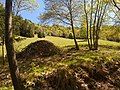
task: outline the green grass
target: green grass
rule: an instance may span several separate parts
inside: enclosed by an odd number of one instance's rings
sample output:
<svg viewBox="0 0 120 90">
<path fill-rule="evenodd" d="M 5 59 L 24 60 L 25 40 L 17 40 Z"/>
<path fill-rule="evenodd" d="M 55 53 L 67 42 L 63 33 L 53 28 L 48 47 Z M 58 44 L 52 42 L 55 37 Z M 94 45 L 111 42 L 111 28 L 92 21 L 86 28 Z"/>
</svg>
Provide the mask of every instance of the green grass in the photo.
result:
<svg viewBox="0 0 120 90">
<path fill-rule="evenodd" d="M 99 40 L 99 45 L 112 46 L 116 46 L 114 47 L 120 46 L 120 43 L 116 42 L 103 40 Z"/>
<path fill-rule="evenodd" d="M 67 39 L 56 37 L 52 37 L 48 36 L 45 38 L 27 38 L 27 39 L 20 42 L 16 42 L 15 44 L 15 48 L 18 52 L 19 51 L 24 48 L 29 44 L 38 40 L 47 40 L 52 42 L 57 46 L 64 47 L 62 46 L 74 45 L 74 44 L 73 40 L 69 39 Z"/>
<path fill-rule="evenodd" d="M 72 39 L 68 39 L 57 37 L 46 36 L 45 38 L 36 38 L 38 37 L 32 38 L 28 38 L 25 40 L 19 42 L 15 42 L 14 44 L 16 52 L 19 52 L 24 48 L 31 43 L 36 41 L 39 40 L 47 40 L 52 42 L 57 46 L 62 47 L 74 45 L 74 40 Z M 109 41 L 103 40 L 99 40 L 99 45 L 107 46 L 111 46 L 115 47 L 120 46 L 120 43 Z M 86 41 L 78 40 L 77 40 L 79 45 L 87 45 L 87 42 Z M 0 45 L 0 56 L 2 56 L 2 48 Z"/>
<path fill-rule="evenodd" d="M 0 87 L 0 90 L 14 90 L 13 87 L 9 86 L 11 87 Z"/>
<path fill-rule="evenodd" d="M 15 49 L 16 51 L 20 51 L 28 45 L 33 42 L 40 40 L 47 40 L 54 43 L 56 46 L 62 47 L 74 45 L 74 40 L 73 39 L 69 39 L 57 37 L 46 36 L 45 38 L 27 38 L 27 39 L 20 42 L 16 42 L 15 45 Z M 103 40 L 99 40 L 99 45 L 112 46 L 120 46 L 120 43 L 109 41 Z M 87 45 L 87 42 L 86 41 L 78 40 L 77 40 L 79 45 Z"/>
<path fill-rule="evenodd" d="M 36 76 L 40 76 L 45 74 L 50 73 L 55 70 L 59 68 L 68 67 L 72 66 L 70 65 L 74 65 L 81 64 L 83 62 L 89 63 L 93 63 L 98 61 L 101 60 L 109 61 L 110 60 L 119 60 L 120 58 L 120 54 L 119 50 L 113 48 L 111 49 L 107 48 L 107 47 L 112 46 L 112 47 L 116 47 L 120 46 L 120 43 L 110 41 L 100 40 L 99 39 L 99 43 L 102 47 L 100 49 L 102 50 L 94 51 L 87 51 L 89 50 L 85 49 L 84 44 L 85 46 L 87 45 L 87 41 L 77 40 L 81 48 L 84 48 L 77 51 L 74 50 L 70 51 L 65 51 L 62 56 L 58 55 L 52 56 L 53 57 L 43 58 L 38 58 L 26 60 L 20 61 L 18 61 L 19 69 L 20 67 L 20 72 L 23 76 L 23 77 L 27 78 L 27 81 L 33 81 Z M 15 42 L 14 45 L 15 45 L 15 49 L 18 53 L 19 52 L 24 48 L 31 43 L 36 41 L 39 40 L 47 40 L 54 43 L 56 46 L 63 47 L 68 46 L 72 46 L 74 45 L 74 41 L 72 39 L 68 39 L 57 37 L 52 37 L 48 36 L 45 38 L 28 38 L 24 40 L 19 42 Z M 12 90 L 12 88 L 6 87 L 4 87 L 4 86 L 0 88 L 0 90 Z M 0 48 L 0 56 L 1 54 L 1 46 Z M 106 46 L 105 49 L 104 46 L 105 46 Z M 2 67 L 1 70 L 2 72 Z"/>
<path fill-rule="evenodd" d="M 25 72 L 29 73 L 26 76 L 28 80 L 28 81 L 32 81 L 34 78 L 32 77 L 35 77 L 40 76 L 45 74 L 50 73 L 59 68 L 71 67 L 69 66 L 74 65 L 78 65 L 84 62 L 85 63 L 95 63 L 101 60 L 104 60 L 102 61 L 107 62 L 113 60 L 119 60 L 120 58 L 119 56 L 120 54 L 119 50 L 110 49 L 106 50 L 102 49 L 104 50 L 94 51 L 82 50 L 76 51 L 73 50 L 69 52 L 64 52 L 64 54 L 62 56 L 56 55 L 55 56 L 41 59 L 42 58 L 33 59 L 29 59 L 24 61 L 23 63 L 26 68 L 21 68 L 21 71 L 24 73 Z M 22 64 L 18 64 L 22 66 L 23 66 Z M 74 53 L 72 52 L 74 51 Z"/>
</svg>

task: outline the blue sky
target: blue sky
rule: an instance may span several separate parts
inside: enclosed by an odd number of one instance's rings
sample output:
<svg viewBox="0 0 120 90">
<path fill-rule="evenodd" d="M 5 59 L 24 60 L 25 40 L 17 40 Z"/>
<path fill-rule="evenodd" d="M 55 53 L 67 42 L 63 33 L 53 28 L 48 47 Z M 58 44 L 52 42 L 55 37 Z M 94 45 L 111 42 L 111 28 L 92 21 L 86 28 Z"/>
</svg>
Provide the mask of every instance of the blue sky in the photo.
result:
<svg viewBox="0 0 120 90">
<path fill-rule="evenodd" d="M 43 1 L 45 0 L 36 0 L 39 5 L 38 9 L 37 7 L 36 10 L 32 11 L 23 11 L 19 14 L 25 19 L 28 19 L 35 23 L 39 23 L 40 21 L 38 19 L 39 15 L 44 12 L 44 8 L 45 6 Z M 0 0 L 0 3 L 1 1 L 4 5 L 5 4 L 5 0 Z"/>
<path fill-rule="evenodd" d="M 36 0 L 39 5 L 39 7 L 35 10 L 31 12 L 27 11 L 23 11 L 19 14 L 25 19 L 28 19 L 35 23 L 39 23 L 41 21 L 38 20 L 38 16 L 42 13 L 44 12 L 44 5 L 45 7 L 43 0 Z"/>
</svg>

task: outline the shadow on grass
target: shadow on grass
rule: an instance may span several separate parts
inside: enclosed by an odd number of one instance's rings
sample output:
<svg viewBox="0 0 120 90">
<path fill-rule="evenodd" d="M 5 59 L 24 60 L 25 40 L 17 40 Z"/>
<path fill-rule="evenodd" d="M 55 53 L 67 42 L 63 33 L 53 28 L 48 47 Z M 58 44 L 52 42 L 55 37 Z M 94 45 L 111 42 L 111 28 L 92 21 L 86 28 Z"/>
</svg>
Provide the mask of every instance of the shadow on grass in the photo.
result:
<svg viewBox="0 0 120 90">
<path fill-rule="evenodd" d="M 0 56 L 0 65 L 3 65 L 4 65 L 6 61 L 5 59 L 3 62 L 3 58 L 4 57 Z M 3 64 L 3 63 L 4 63 L 4 64 Z"/>
<path fill-rule="evenodd" d="M 101 70 L 102 70 L 102 65 L 106 67 L 103 67 L 107 69 L 111 72 L 109 73 L 118 71 L 119 66 L 117 63 L 117 70 L 115 66 L 116 64 L 112 61 L 115 60 L 116 60 L 119 63 L 117 60 L 119 60 L 120 59 L 119 57 L 117 58 L 120 54 L 116 49 L 116 53 L 114 53 L 114 50 L 109 50 L 108 48 L 104 49 L 101 46 L 101 50 L 95 51 L 87 51 L 89 50 L 85 48 L 87 47 L 80 47 L 83 49 L 77 50 L 76 50 L 72 47 L 74 46 L 69 46 L 64 48 L 66 48 L 66 52 L 65 50 L 62 55 L 55 55 L 51 57 L 43 58 L 36 58 L 18 61 L 23 63 L 19 64 L 21 67 L 20 68 L 22 72 L 23 73 L 25 78 L 27 78 L 28 81 L 32 81 L 33 83 L 34 78 L 39 77 L 45 77 L 49 75 L 53 75 L 50 79 L 54 77 L 55 75 L 54 76 L 54 71 L 58 70 L 59 72 L 59 69 L 66 68 L 66 71 L 71 71 L 71 70 L 78 74 L 82 74 L 81 75 L 79 78 L 81 81 L 81 78 L 86 79 L 92 80 L 96 83 L 101 80 L 104 81 L 104 80 L 108 80 L 109 83 L 109 79 L 107 79 L 103 72 L 98 71 Z M 108 76 L 112 77 L 114 76 L 108 74 L 106 70 L 105 74 L 110 75 Z M 59 79 L 53 79 L 52 82 L 56 80 L 55 84 Z M 87 80 L 83 82 L 90 84 Z M 112 71 L 111 68 L 115 68 L 115 71 Z M 119 79 L 114 77 L 113 80 L 116 80 Z M 118 87 L 120 87 L 117 85 L 113 85 Z M 58 76 L 60 75 L 56 72 Z M 113 83 L 112 81 L 111 85 Z M 95 86 L 94 83 L 93 86 Z M 83 76 L 86 75 L 88 76 Z M 51 74 L 52 72 L 53 74 Z M 116 73 L 115 75 L 117 75 Z M 110 61 L 112 62 L 109 62 Z M 25 72 L 27 73 L 24 73 Z"/>
<path fill-rule="evenodd" d="M 60 55 L 56 55 L 49 57 L 45 57 L 39 58 L 41 57 L 36 58 L 22 59 L 16 59 L 18 60 L 18 64 L 22 78 L 24 78 L 28 81 L 32 81 L 36 78 L 34 77 L 43 76 L 47 74 L 51 73 L 55 70 L 60 68 L 67 67 L 74 69 L 75 69 L 77 65 L 78 66 L 82 64 L 83 63 L 85 63 L 85 65 L 91 65 L 91 63 L 93 64 L 98 63 L 98 65 L 101 65 L 101 61 L 106 62 L 112 60 L 110 61 L 115 60 L 119 60 L 120 58 L 119 59 L 120 53 L 118 51 L 119 51 L 118 48 L 114 47 L 104 46 L 100 46 L 100 50 L 96 51 L 89 51 L 87 47 L 87 45 L 80 45 L 80 50 L 75 50 L 75 49 L 73 45 L 72 46 L 68 46 L 63 48 L 63 53 Z M 0 73 L 8 73 L 4 75 L 8 76 L 9 75 L 9 71 L 6 63 L 6 68 L 2 68 L 1 66 L 0 70 L 1 69 L 0 71 L 5 71 Z M 9 77 L 9 78 L 5 79 L 2 80 L 2 84 L 0 85 L 3 85 L 6 80 L 10 80 L 10 75 Z M 2 60 L 0 57 L 0 64 Z M 0 78 L 4 76 L 3 74 Z M 116 51 L 114 51 L 115 49 Z"/>
</svg>

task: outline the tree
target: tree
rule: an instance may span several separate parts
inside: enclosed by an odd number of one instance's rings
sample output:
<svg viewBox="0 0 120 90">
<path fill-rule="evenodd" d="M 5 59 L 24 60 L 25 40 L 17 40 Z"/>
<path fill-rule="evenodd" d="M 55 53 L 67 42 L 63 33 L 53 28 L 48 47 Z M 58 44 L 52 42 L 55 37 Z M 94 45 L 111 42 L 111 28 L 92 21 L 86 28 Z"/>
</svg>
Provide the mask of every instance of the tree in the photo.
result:
<svg viewBox="0 0 120 90">
<path fill-rule="evenodd" d="M 102 25 L 106 10 L 108 3 L 100 0 L 89 0 L 91 1 L 87 0 L 84 0 L 84 10 L 86 18 L 86 24 L 87 30 L 86 28 L 87 33 L 88 45 L 90 50 L 98 50 L 98 43 L 100 30 Z"/>
<path fill-rule="evenodd" d="M 17 36 L 15 35 L 20 36 L 20 29 L 22 25 L 21 25 L 24 21 L 22 17 L 20 16 L 14 16 L 13 14 L 12 18 L 13 16 L 12 21 L 12 27 L 14 36 Z"/>
<path fill-rule="evenodd" d="M 20 27 L 20 36 L 29 37 L 34 37 L 34 30 L 33 32 L 35 25 L 29 20 L 26 19 L 22 21 Z"/>
<path fill-rule="evenodd" d="M 4 9 L 2 4 L 0 2 L 0 37 L 1 37 L 3 33 L 4 21 L 5 9 Z"/>
<path fill-rule="evenodd" d="M 19 70 L 17 64 L 16 57 L 13 44 L 13 40 L 12 27 L 12 0 L 6 0 L 5 9 L 5 42 L 7 54 L 8 61 L 9 63 L 9 67 L 12 80 L 14 88 L 14 90 L 23 90 L 20 84 L 20 79 Z"/>
<path fill-rule="evenodd" d="M 28 10 L 31 11 L 37 8 L 38 6 L 37 2 L 34 0 L 13 0 L 13 11 L 16 17 L 20 12 Z"/>
<path fill-rule="evenodd" d="M 74 27 L 76 23 L 78 23 L 80 16 L 80 8 L 79 10 L 80 6 L 80 0 L 45 0 L 46 10 L 46 12 L 40 16 L 42 21 L 47 22 L 45 21 L 50 22 L 48 21 L 58 22 L 63 24 L 63 23 L 71 26 L 72 31 L 75 45 L 77 50 L 79 49 L 79 47 L 76 40 L 75 32 Z"/>
<path fill-rule="evenodd" d="M 119 24 L 120 22 L 120 1 L 118 0 L 119 1 L 115 0 L 111 0 L 110 2 L 111 12 L 115 14 L 115 15 L 109 17 L 116 23 L 114 24 Z M 113 7 L 113 5 L 114 5 L 114 6 Z M 111 17 L 112 17 L 113 18 L 111 18 Z"/>
<path fill-rule="evenodd" d="M 112 0 L 113 5 L 120 11 L 120 6 L 116 4 L 119 3 L 120 5 L 120 0 L 118 3 L 117 0 Z"/>
<path fill-rule="evenodd" d="M 5 17 L 4 19 L 5 13 L 5 9 L 4 9 L 2 4 L 0 2 L 0 36 L 2 40 L 2 55 L 3 59 L 2 57 L 3 61 L 3 66 L 5 62 L 5 60 L 4 55 L 5 57 L 4 52 L 4 21 Z"/>
</svg>

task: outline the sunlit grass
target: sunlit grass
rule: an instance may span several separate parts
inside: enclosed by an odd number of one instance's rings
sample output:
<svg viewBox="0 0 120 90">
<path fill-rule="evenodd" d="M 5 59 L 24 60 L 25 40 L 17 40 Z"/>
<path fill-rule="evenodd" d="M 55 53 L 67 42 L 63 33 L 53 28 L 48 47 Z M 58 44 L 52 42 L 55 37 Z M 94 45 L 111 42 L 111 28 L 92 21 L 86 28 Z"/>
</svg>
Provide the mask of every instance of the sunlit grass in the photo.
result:
<svg viewBox="0 0 120 90">
<path fill-rule="evenodd" d="M 13 87 L 8 87 L 2 86 L 4 87 L 0 87 L 0 90 L 14 90 Z"/>
<path fill-rule="evenodd" d="M 19 42 L 15 42 L 14 44 L 16 53 L 17 52 L 19 52 L 28 45 L 33 42 L 40 40 L 47 40 L 54 43 L 56 46 L 63 47 L 67 46 L 74 45 L 74 40 L 73 39 L 69 39 L 58 37 L 47 36 L 44 38 L 38 38 L 36 37 L 32 38 L 28 38 Z M 99 45 L 107 46 L 111 46 L 115 47 L 120 46 L 120 43 L 109 41 L 103 40 L 99 40 Z M 83 41 L 78 39 L 79 40 L 77 40 L 79 45 L 87 45 L 87 41 Z M 2 56 L 2 48 L 0 45 L 0 56 Z"/>
<path fill-rule="evenodd" d="M 78 65 L 82 63 L 83 62 L 89 63 L 93 62 L 93 63 L 100 60 L 106 60 L 104 61 L 114 60 L 112 59 L 116 60 L 120 59 L 120 54 L 119 50 L 113 48 L 113 49 L 106 48 L 104 49 L 103 47 L 105 46 L 109 46 L 116 47 L 120 46 L 120 43 L 110 41 L 100 40 L 99 39 L 99 44 L 102 46 L 104 46 L 100 48 L 100 50 L 96 51 L 89 51 L 85 49 L 85 50 L 80 49 L 79 51 L 74 51 L 74 49 L 73 48 L 74 54 L 73 52 L 69 52 L 65 53 L 64 54 L 62 57 L 58 55 L 55 56 L 42 59 L 39 59 L 40 58 L 34 60 L 30 59 L 31 60 L 27 60 L 23 63 L 21 63 L 18 61 L 20 67 L 20 72 L 25 74 L 25 76 L 27 79 L 27 81 L 31 81 L 34 80 L 34 77 L 43 75 L 47 73 L 50 73 L 59 68 L 67 67 L 67 68 L 73 65 Z M 32 38 L 28 38 L 19 42 L 16 42 L 14 43 L 16 52 L 19 52 L 24 48 L 31 43 L 36 41 L 39 40 L 47 40 L 53 43 L 57 46 L 59 47 L 72 46 L 74 45 L 74 43 L 73 39 L 68 39 L 57 37 L 46 36 L 45 38 L 36 38 L 38 37 Z M 87 45 L 87 41 L 77 40 L 80 47 L 85 45 L 85 46 Z M 4 86 L 0 88 L 0 90 L 14 90 L 10 87 L 4 87 Z M 2 54 L 1 45 L 0 47 L 0 55 Z M 41 60 L 43 60 L 44 63 L 41 63 Z M 67 47 L 66 47 L 67 49 L 69 48 Z M 26 74 L 24 73 L 25 71 L 26 73 Z M 81 47 L 84 48 L 86 47 Z M 66 55 L 69 54 L 68 56 Z M 26 67 L 23 67 L 24 66 Z"/>
<path fill-rule="evenodd" d="M 20 51 L 28 45 L 33 42 L 40 40 L 47 40 L 52 42 L 57 46 L 62 47 L 70 45 L 74 45 L 74 41 L 70 39 L 66 39 L 58 37 L 53 37 L 47 36 L 44 38 L 27 38 L 27 39 L 20 42 L 16 42 L 15 45 L 15 50 Z"/>
<path fill-rule="evenodd" d="M 101 45 L 110 46 L 114 46 L 117 47 L 115 46 L 120 46 L 120 43 L 116 42 L 109 41 L 103 40 L 99 40 L 99 44 Z"/>
</svg>

